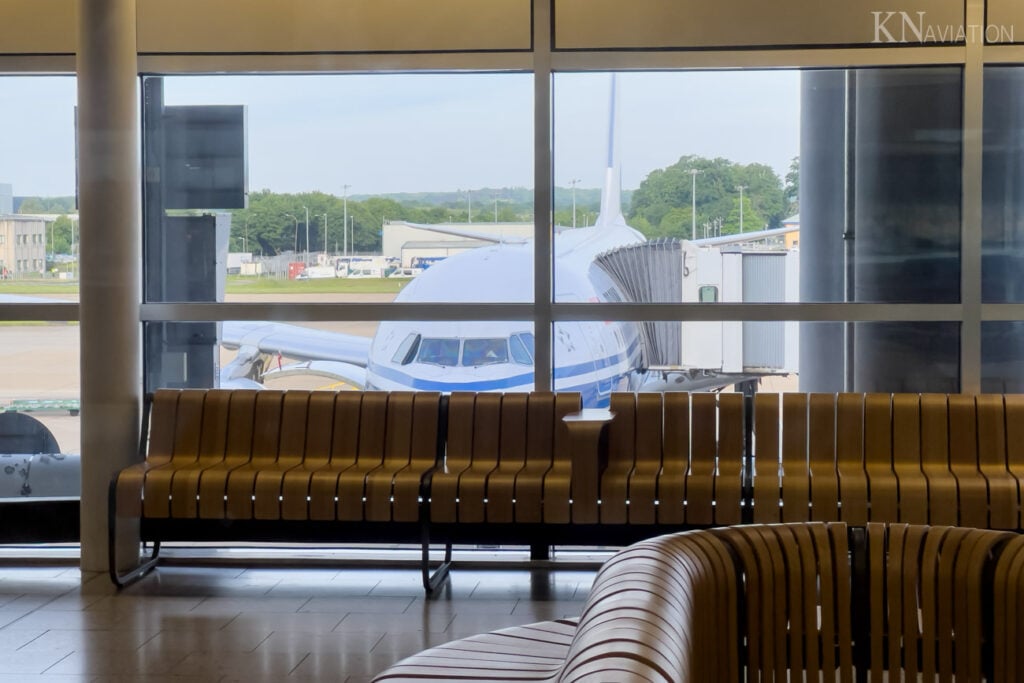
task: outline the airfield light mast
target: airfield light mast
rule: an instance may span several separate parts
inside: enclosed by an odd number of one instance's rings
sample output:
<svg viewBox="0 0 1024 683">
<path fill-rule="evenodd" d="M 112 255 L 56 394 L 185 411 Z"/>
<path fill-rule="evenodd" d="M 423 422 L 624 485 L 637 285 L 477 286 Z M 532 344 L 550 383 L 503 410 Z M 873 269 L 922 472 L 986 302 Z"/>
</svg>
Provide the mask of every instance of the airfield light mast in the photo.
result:
<svg viewBox="0 0 1024 683">
<path fill-rule="evenodd" d="M 305 230 L 306 234 L 305 239 L 305 248 L 304 263 L 309 266 L 309 256 L 310 252 L 309 237 L 309 211 L 308 207 L 304 206 L 305 214 Z"/>
<path fill-rule="evenodd" d="M 572 227 L 577 228 L 576 194 L 576 189 L 577 185 L 580 181 L 580 179 L 573 179 L 569 181 L 572 189 Z"/>
<path fill-rule="evenodd" d="M 343 242 L 344 256 L 348 257 L 348 225 L 347 202 L 347 191 L 351 186 L 347 184 L 343 184 L 343 203 L 344 207 L 343 228 Z"/>
<path fill-rule="evenodd" d="M 689 172 L 692 177 L 692 190 L 691 194 L 692 206 L 692 239 L 696 239 L 696 176 L 704 171 L 697 169 L 690 169 Z"/>
<path fill-rule="evenodd" d="M 740 233 L 742 234 L 744 231 L 744 217 L 743 194 L 745 189 L 748 187 L 744 185 L 739 185 L 735 188 L 739 191 L 740 197 L 740 204 L 739 223 Z"/>
</svg>

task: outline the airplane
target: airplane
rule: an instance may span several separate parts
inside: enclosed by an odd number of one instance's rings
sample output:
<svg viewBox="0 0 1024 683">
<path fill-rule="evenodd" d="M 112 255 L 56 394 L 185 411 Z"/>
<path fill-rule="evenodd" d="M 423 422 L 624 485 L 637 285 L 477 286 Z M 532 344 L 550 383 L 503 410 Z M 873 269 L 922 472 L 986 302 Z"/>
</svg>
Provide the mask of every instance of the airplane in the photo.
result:
<svg viewBox="0 0 1024 683">
<path fill-rule="evenodd" d="M 384 321 L 372 339 L 273 323 L 224 322 L 221 344 L 240 353 L 221 372 L 221 386 L 251 386 L 265 378 L 301 372 L 332 378 L 363 389 L 454 391 L 528 391 L 534 388 L 534 329 L 529 322 L 456 321 Z M 440 226 L 414 225 L 419 228 L 489 241 L 490 245 L 454 255 L 432 266 L 407 284 L 396 297 L 395 302 L 508 303 L 532 301 L 533 239 L 500 237 Z M 579 391 L 587 407 L 606 407 L 613 391 L 639 388 L 642 344 L 637 324 L 626 322 L 574 321 L 556 324 L 553 342 L 555 391 Z M 626 297 L 610 277 L 594 263 L 598 254 L 646 240 L 642 234 L 627 225 L 620 209 L 618 170 L 607 168 L 601 211 L 593 227 L 557 230 L 553 243 L 555 300 L 562 302 L 626 301 Z M 273 369 L 274 354 L 280 354 L 301 362 Z"/>
</svg>

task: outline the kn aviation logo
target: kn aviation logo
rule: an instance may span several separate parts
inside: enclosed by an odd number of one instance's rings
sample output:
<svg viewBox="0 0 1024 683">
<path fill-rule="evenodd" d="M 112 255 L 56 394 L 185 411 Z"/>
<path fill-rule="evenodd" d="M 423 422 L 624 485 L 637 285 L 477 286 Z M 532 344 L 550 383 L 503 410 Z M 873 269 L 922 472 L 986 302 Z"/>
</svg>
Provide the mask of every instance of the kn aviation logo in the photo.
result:
<svg viewBox="0 0 1024 683">
<path fill-rule="evenodd" d="M 925 11 L 910 12 L 904 11 L 872 11 L 873 29 L 873 44 L 946 44 L 983 43 L 992 44 L 1014 42 L 1014 25 L 980 24 L 945 24 L 930 22 Z"/>
</svg>

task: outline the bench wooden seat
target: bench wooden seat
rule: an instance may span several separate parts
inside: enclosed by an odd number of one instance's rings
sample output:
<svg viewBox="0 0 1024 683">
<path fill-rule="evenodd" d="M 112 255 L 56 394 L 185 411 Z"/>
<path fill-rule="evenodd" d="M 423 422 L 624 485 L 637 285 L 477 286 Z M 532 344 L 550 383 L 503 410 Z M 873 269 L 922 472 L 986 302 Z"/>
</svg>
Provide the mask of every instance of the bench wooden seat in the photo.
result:
<svg viewBox="0 0 1024 683">
<path fill-rule="evenodd" d="M 361 525 L 367 537 L 422 542 L 424 535 L 420 516 L 424 479 L 438 461 L 441 396 L 430 392 L 357 392 L 166 390 L 155 393 L 149 413 L 151 423 L 146 461 L 122 470 L 111 484 L 111 577 L 120 585 L 152 567 L 151 561 L 137 567 L 137 556 L 118 561 L 118 521 L 139 520 L 142 540 L 153 540 L 156 554 L 161 540 L 342 540 L 358 538 Z"/>
<path fill-rule="evenodd" d="M 632 681 L 829 680 L 864 680 L 1018 681 L 1024 676 L 1024 660 L 1018 643 L 1024 618 L 1024 537 L 1007 532 L 949 527 L 874 523 L 857 530 L 840 523 L 806 522 L 691 531 L 643 541 L 620 551 L 601 568 L 574 633 L 570 623 L 531 625 L 520 632 L 510 629 L 442 645 L 397 663 L 373 680 L 394 683 L 431 680 Z M 550 647 L 539 647 L 532 634 L 552 632 Z"/>
</svg>

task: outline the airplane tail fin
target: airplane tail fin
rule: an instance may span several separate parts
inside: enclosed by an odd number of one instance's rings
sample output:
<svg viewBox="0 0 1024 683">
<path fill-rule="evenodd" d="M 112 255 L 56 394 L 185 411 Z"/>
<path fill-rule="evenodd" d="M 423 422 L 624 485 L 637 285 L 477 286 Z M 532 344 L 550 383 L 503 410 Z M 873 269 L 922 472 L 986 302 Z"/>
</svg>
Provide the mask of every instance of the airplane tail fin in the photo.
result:
<svg viewBox="0 0 1024 683">
<path fill-rule="evenodd" d="M 616 119 L 617 107 L 616 84 L 616 76 L 613 72 L 611 76 L 610 91 L 608 136 L 607 163 L 604 185 L 602 191 L 600 211 L 596 224 L 597 226 L 623 224 L 625 223 L 621 205 L 621 178 L 619 165 L 616 152 Z"/>
</svg>

